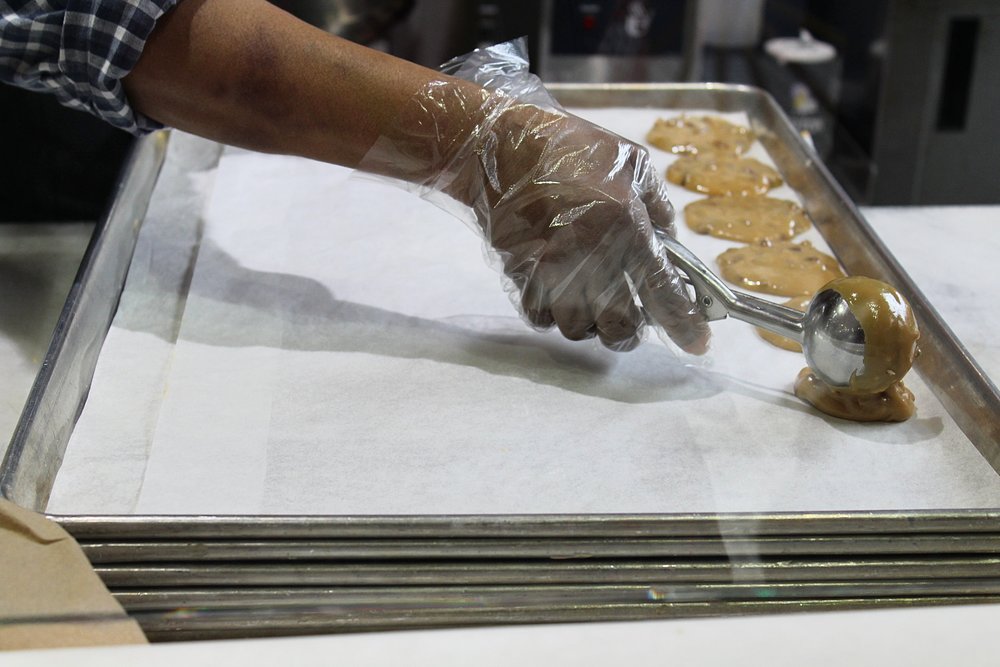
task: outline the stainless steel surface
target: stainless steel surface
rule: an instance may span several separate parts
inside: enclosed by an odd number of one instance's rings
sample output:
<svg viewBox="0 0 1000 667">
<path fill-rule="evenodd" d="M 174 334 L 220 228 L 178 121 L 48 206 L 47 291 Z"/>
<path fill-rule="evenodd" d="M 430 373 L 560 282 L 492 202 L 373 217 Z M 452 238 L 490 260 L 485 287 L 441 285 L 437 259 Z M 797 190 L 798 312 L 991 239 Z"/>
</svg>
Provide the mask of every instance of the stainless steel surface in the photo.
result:
<svg viewBox="0 0 1000 667">
<path fill-rule="evenodd" d="M 470 624 L 642 618 L 995 600 L 991 580 L 1000 580 L 1000 510 L 941 510 L 902 511 L 704 514 L 479 516 L 55 516 L 99 563 L 98 572 L 117 594 L 134 588 L 133 602 L 163 593 L 177 608 L 194 606 L 209 586 L 225 600 L 247 587 L 264 587 L 279 600 L 283 587 L 375 586 L 388 588 L 352 610 L 259 607 L 198 613 L 136 611 L 136 616 L 153 639 L 282 634 Z M 809 214 L 847 270 L 892 283 L 910 300 L 922 328 L 922 353 L 916 367 L 994 470 L 1000 466 L 1000 400 L 996 391 L 874 234 L 854 207 L 769 98 L 756 89 L 710 85 L 552 86 L 561 103 L 571 107 L 627 106 L 745 111 L 785 179 L 800 193 Z M 42 510 L 89 384 L 95 360 L 117 300 L 145 204 L 163 158 L 162 138 L 141 141 L 111 213 L 99 229 L 17 433 L 0 478 L 2 495 L 24 506 Z M 691 600 L 544 606 L 527 585 L 681 584 Z M 402 610 L 373 604 L 411 586 L 508 585 L 520 604 L 500 607 L 437 606 Z M 748 600 L 715 599 L 721 594 L 745 595 L 759 583 L 832 582 L 828 587 L 812 585 L 813 598 L 793 599 L 793 587 L 782 588 L 786 599 Z"/>
</svg>

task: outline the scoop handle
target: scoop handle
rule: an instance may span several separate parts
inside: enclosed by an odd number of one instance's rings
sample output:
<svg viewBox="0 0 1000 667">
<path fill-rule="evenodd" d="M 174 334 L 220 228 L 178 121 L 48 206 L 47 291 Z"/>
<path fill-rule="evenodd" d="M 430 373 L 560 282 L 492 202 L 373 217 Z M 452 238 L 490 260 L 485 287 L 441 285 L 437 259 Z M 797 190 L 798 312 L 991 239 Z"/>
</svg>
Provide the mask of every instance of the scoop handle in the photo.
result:
<svg viewBox="0 0 1000 667">
<path fill-rule="evenodd" d="M 794 309 L 732 289 L 713 272 L 690 250 L 664 231 L 657 230 L 657 235 L 673 264 L 685 272 L 694 289 L 696 304 L 708 321 L 722 320 L 730 315 L 734 318 L 802 343 L 804 328 L 804 314 Z"/>
</svg>

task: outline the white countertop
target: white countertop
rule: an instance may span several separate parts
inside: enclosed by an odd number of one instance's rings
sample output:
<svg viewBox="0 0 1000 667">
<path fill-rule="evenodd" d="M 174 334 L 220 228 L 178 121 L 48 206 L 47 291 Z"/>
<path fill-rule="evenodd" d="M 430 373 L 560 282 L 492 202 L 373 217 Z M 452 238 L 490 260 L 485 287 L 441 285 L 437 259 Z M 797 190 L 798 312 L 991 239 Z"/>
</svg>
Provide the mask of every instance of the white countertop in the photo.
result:
<svg viewBox="0 0 1000 667">
<path fill-rule="evenodd" d="M 4 655 L 4 665 L 51 665 L 57 657 L 82 665 L 132 664 L 140 659 L 147 665 L 238 661 L 247 665 L 271 665 L 280 660 L 297 664 L 389 665 L 398 663 L 447 665 L 456 664 L 621 664 L 630 661 L 712 664 L 746 663 L 780 665 L 901 664 L 995 664 L 992 636 L 1000 616 L 1000 606 L 961 607 L 818 613 L 737 618 L 387 633 L 75 650 L 64 652 L 26 652 Z M 993 333 L 1000 328 L 1000 313 L 987 307 L 1000 292 L 997 282 L 981 279 L 992 272 L 994 259 L 1000 250 L 1000 207 L 868 208 L 862 212 L 991 378 L 1000 377 L 1000 346 Z M 73 258 L 82 255 L 87 229 L 78 225 L 33 225 L 28 229 L 7 225 L 0 257 L 0 274 L 8 274 L 1 292 L 5 311 L 0 329 L 0 420 L 4 448 L 25 396 L 76 266 Z M 15 257 L 23 245 L 24 258 Z"/>
</svg>

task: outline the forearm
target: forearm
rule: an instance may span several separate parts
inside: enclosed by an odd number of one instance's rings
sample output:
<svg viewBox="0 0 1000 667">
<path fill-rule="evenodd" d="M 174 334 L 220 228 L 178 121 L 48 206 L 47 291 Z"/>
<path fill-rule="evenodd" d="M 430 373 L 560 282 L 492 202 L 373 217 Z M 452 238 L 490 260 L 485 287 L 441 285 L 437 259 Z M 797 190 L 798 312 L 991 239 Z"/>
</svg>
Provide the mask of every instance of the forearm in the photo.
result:
<svg viewBox="0 0 1000 667">
<path fill-rule="evenodd" d="M 185 0 L 160 20 L 136 67 L 124 81 L 129 100 L 137 110 L 167 125 L 230 144 L 266 152 L 292 154 L 355 167 L 377 138 L 387 133 L 409 100 L 431 81 L 448 79 L 439 73 L 343 40 L 304 23 L 263 0 Z M 474 120 L 455 114 L 446 134 L 461 135 Z M 456 86 L 472 86 L 464 82 L 449 80 Z"/>
</svg>

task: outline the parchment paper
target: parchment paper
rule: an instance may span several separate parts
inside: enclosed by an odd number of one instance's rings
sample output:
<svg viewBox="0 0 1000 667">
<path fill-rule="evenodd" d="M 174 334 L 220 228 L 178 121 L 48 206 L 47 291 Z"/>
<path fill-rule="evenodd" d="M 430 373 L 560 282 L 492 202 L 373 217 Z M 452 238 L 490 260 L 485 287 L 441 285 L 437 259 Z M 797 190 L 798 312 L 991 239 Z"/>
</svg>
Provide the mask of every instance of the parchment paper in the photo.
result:
<svg viewBox="0 0 1000 667">
<path fill-rule="evenodd" d="M 654 338 L 630 354 L 612 354 L 593 342 L 571 343 L 554 333 L 534 333 L 517 318 L 494 271 L 485 265 L 479 239 L 454 218 L 390 185 L 350 176 L 347 170 L 302 160 L 227 150 L 220 163 L 202 227 L 174 341 L 120 312 L 115 325 L 133 343 L 152 337 L 154 346 L 171 348 L 161 384 L 135 418 L 149 425 L 146 443 L 129 442 L 130 452 L 148 451 L 143 476 L 109 507 L 103 474 L 58 478 L 49 511 L 93 512 L 94 497 L 104 498 L 101 512 L 370 514 L 784 511 L 1000 507 L 1000 481 L 915 374 L 907 378 L 919 405 L 917 418 L 899 425 L 854 424 L 820 415 L 791 395 L 791 382 L 803 364 L 801 356 L 772 348 L 744 323 L 729 321 L 714 324 L 714 350 L 707 362 L 680 356 Z M 656 117 L 673 115 L 653 110 L 606 109 L 580 113 L 640 143 Z M 70 445 L 70 458 L 114 452 L 113 428 L 90 426 L 89 404 Z M 679 221 L 680 239 L 709 263 L 731 243 L 693 234 Z M 114 347 L 108 337 L 90 402 L 113 377 L 100 371 Z M 678 211 L 700 195 L 670 187 Z M 664 170 L 673 156 L 652 148 L 653 160 Z M 111 422 L 134 419 L 121 405 Z M 786 187 L 771 196 L 795 198 Z M 805 237 L 825 248 L 815 231 Z M 767 159 L 759 143 L 751 155 Z"/>
</svg>

